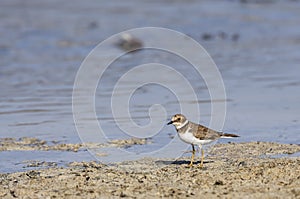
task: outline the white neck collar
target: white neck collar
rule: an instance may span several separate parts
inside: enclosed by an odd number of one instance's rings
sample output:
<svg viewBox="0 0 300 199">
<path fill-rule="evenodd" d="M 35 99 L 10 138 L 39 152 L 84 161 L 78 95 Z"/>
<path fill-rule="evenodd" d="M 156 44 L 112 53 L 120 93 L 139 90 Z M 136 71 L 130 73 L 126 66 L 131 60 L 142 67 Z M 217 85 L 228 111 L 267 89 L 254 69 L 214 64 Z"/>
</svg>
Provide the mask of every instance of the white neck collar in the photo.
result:
<svg viewBox="0 0 300 199">
<path fill-rule="evenodd" d="M 184 123 L 178 126 L 177 125 L 177 129 L 179 129 L 185 126 L 188 122 L 188 121 L 187 119 Z"/>
</svg>

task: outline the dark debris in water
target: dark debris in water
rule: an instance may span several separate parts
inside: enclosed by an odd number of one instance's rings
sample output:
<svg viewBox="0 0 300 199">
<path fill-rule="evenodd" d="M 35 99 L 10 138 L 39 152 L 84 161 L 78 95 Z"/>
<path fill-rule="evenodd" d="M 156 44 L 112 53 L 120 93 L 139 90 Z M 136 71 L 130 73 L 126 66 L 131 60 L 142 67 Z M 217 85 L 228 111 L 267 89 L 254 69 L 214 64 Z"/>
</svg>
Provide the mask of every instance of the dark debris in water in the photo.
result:
<svg viewBox="0 0 300 199">
<path fill-rule="evenodd" d="M 55 162 L 37 161 L 29 161 L 31 162 L 27 163 L 27 165 L 23 166 L 23 168 L 28 167 L 56 167 L 57 165 L 57 163 Z"/>
<path fill-rule="evenodd" d="M 207 33 L 202 33 L 201 38 L 201 39 L 205 41 L 210 41 L 215 40 L 217 39 L 227 41 L 225 40 L 233 41 L 234 41 L 234 42 L 239 40 L 240 38 L 240 34 L 238 33 L 227 33 L 223 31 L 219 31 L 221 32 L 214 33 L 210 33 L 206 32 Z"/>
</svg>

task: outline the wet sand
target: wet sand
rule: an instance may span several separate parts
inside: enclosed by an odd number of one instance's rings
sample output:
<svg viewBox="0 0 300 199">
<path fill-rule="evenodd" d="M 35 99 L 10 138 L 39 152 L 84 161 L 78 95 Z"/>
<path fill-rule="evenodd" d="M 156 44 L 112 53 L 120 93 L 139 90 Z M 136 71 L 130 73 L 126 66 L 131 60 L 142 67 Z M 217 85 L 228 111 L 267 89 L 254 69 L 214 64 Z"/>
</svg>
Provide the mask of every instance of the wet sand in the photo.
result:
<svg viewBox="0 0 300 199">
<path fill-rule="evenodd" d="M 300 159 L 299 155 L 300 145 L 283 144 L 264 142 L 249 142 L 247 143 L 237 143 L 219 144 L 215 145 L 206 158 L 202 169 L 198 167 L 199 161 L 191 168 L 186 166 L 189 162 L 189 158 L 185 157 L 177 160 L 171 159 L 158 160 L 154 159 L 146 159 L 115 164 L 107 165 L 96 162 L 72 162 L 65 168 L 57 167 L 53 167 L 46 169 L 37 169 L 25 172 L 21 172 L 6 174 L 0 174 L 0 198 L 36 198 L 40 197 L 45 198 L 115 198 L 123 197 L 134 198 L 160 198 L 164 197 L 181 198 L 197 198 L 204 196 L 208 198 L 222 197 L 223 198 L 245 198 L 245 196 L 252 198 L 300 198 Z"/>
<path fill-rule="evenodd" d="M 71 151 L 76 152 L 79 150 L 86 150 L 86 148 L 92 148 L 115 147 L 129 147 L 133 145 L 141 145 L 149 143 L 148 139 L 140 139 L 136 138 L 126 139 L 120 139 L 112 140 L 107 143 L 102 144 L 94 143 L 83 143 L 85 144 L 79 143 L 74 144 L 68 143 L 60 143 L 60 141 L 52 140 L 54 141 L 47 142 L 47 141 L 35 138 L 27 137 L 23 137 L 18 139 L 14 138 L 1 138 L 0 141 L 0 152 L 3 151 L 31 151 L 36 150 L 47 151 L 51 150 L 66 151 Z"/>
</svg>

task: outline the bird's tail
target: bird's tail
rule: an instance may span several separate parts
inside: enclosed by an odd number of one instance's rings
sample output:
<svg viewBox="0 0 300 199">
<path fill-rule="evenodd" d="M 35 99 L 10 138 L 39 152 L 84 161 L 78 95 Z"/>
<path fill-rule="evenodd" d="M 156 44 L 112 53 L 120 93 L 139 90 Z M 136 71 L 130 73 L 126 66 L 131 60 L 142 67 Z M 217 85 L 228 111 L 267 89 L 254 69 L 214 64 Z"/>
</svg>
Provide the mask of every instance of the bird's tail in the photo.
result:
<svg viewBox="0 0 300 199">
<path fill-rule="evenodd" d="M 228 138 L 241 137 L 239 135 L 228 133 L 222 133 L 221 138 Z"/>
</svg>

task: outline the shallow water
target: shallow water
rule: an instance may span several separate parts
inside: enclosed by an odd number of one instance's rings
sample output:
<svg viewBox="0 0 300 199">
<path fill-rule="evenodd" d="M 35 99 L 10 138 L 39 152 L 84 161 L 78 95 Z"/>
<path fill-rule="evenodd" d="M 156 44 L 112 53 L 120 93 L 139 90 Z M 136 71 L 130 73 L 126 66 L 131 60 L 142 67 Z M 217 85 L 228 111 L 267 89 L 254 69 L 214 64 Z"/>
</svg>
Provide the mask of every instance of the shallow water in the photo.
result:
<svg viewBox="0 0 300 199">
<path fill-rule="evenodd" d="M 120 2 L 77 1 L 70 5 L 64 4 L 60 1 L 27 1 L 7 0 L 0 3 L 0 87 L 1 91 L 0 116 L 0 137 L 35 137 L 49 141 L 56 140 L 68 143 L 81 142 L 73 121 L 72 108 L 72 94 L 74 79 L 82 61 L 97 44 L 113 34 L 135 27 L 154 26 L 170 28 L 187 34 L 204 46 L 216 63 L 222 75 L 226 90 L 227 113 L 223 131 L 234 132 L 242 136 L 236 142 L 253 141 L 267 141 L 300 144 L 299 126 L 300 96 L 299 92 L 300 84 L 299 74 L 300 50 L 300 1 L 269 1 L 262 3 L 242 3 L 238 1 L 202 2 L 192 1 L 187 2 L 179 1 L 134 1 Z M 117 80 L 127 71 L 139 64 L 155 61 L 169 65 L 184 73 L 187 65 L 183 60 L 167 53 L 149 50 L 122 57 L 106 71 L 106 76 L 102 78 L 96 92 L 96 106 L 98 122 L 109 132 L 106 136 L 110 139 L 129 138 L 115 125 L 110 106 L 111 91 Z M 168 90 L 157 85 L 146 85 L 135 92 L 129 105 L 132 118 L 139 126 L 149 123 L 149 107 L 154 104 L 160 104 L 165 107 L 168 117 L 180 111 L 176 96 Z M 201 112 L 200 122 L 208 126 L 211 115 L 210 97 L 204 82 L 192 73 L 186 73 L 187 79 L 197 88 L 198 102 L 185 102 L 199 104 Z M 176 132 L 173 127 L 165 126 L 152 140 L 154 144 L 131 148 L 141 152 L 162 147 L 170 141 L 170 136 Z M 17 164 L 23 161 L 22 154 L 17 152 L 11 156 L 1 152 L 1 171 L 9 171 L 10 165 L 2 162 L 13 162 Z M 58 157 L 50 161 L 73 160 L 68 154 Z M 25 159 L 40 159 L 33 153 L 28 153 Z M 196 122 L 199 118 L 189 118 Z M 221 143 L 229 140 L 220 140 Z"/>
</svg>

